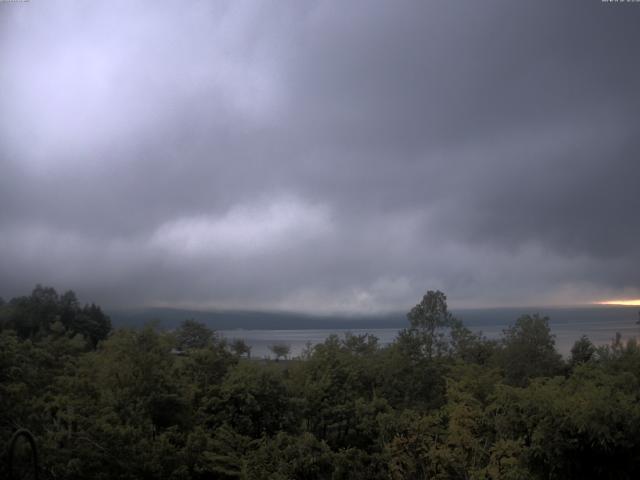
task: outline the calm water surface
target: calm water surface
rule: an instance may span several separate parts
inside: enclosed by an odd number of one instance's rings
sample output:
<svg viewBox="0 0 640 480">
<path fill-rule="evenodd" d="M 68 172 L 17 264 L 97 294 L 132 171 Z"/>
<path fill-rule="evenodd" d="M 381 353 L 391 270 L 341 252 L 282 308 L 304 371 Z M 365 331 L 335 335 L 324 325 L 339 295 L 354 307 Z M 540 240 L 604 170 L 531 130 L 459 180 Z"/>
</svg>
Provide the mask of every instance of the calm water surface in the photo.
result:
<svg viewBox="0 0 640 480">
<path fill-rule="evenodd" d="M 311 329 L 289 330 L 223 330 L 218 332 L 228 339 L 238 338 L 245 340 L 252 348 L 252 357 L 257 358 L 267 358 L 272 356 L 269 346 L 282 343 L 290 345 L 292 357 L 299 356 L 309 342 L 313 345 L 324 342 L 326 338 L 332 334 L 336 334 L 342 337 L 348 332 L 355 334 L 361 334 L 368 333 L 376 336 L 383 345 L 391 343 L 397 336 L 399 328 L 364 328 L 360 329 Z M 640 336 L 640 327 L 636 324 L 635 318 L 625 315 L 618 318 L 576 320 L 569 317 L 550 322 L 552 332 L 555 336 L 557 350 L 564 355 L 568 355 L 574 342 L 583 335 L 587 335 L 596 345 L 604 345 L 610 343 L 618 331 L 625 340 L 633 337 Z M 473 332 L 480 332 L 488 338 L 493 339 L 500 338 L 504 329 L 513 322 L 502 321 L 495 323 L 480 324 L 483 322 L 474 321 L 467 325 Z"/>
</svg>

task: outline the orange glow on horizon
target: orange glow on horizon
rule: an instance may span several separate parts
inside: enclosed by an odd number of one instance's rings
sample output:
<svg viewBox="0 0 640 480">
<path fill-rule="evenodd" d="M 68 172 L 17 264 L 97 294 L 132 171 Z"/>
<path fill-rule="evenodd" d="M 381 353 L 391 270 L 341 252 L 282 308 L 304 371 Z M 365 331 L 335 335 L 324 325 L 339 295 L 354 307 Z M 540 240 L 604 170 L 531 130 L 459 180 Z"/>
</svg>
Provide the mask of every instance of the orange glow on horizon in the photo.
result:
<svg viewBox="0 0 640 480">
<path fill-rule="evenodd" d="M 630 300 L 612 300 L 597 302 L 595 303 L 602 305 L 608 305 L 629 306 L 640 306 L 640 299 L 632 299 Z"/>
</svg>

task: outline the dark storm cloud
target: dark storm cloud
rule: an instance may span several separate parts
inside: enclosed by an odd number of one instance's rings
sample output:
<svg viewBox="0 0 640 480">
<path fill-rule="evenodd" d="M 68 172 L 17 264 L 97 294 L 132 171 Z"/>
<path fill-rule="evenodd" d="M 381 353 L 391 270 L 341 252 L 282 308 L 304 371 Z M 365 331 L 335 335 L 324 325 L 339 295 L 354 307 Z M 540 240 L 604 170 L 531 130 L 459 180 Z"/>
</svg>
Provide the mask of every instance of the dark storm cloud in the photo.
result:
<svg viewBox="0 0 640 480">
<path fill-rule="evenodd" d="M 579 302 L 640 293 L 635 265 L 640 261 L 637 180 L 640 176 L 638 125 L 640 69 L 637 65 L 639 5 L 595 2 L 390 2 L 164 3 L 115 1 L 106 4 L 55 2 L 1 5 L 0 178 L 0 291 L 5 296 L 20 293 L 37 282 L 51 283 L 106 303 L 366 311 L 410 306 L 426 288 L 444 288 L 457 306 Z"/>
</svg>

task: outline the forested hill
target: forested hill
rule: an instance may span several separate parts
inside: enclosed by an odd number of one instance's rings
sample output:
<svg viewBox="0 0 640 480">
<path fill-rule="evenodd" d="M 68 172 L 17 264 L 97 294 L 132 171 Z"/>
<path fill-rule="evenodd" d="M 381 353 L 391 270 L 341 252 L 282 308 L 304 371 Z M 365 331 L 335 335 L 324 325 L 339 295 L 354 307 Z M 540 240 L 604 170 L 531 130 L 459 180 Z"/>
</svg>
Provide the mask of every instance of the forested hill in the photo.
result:
<svg viewBox="0 0 640 480">
<path fill-rule="evenodd" d="M 392 328 L 403 328 L 406 323 L 406 314 L 402 312 L 376 315 L 315 315 L 298 313 L 263 311 L 229 310 L 210 311 L 164 308 L 141 308 L 139 309 L 108 309 L 107 311 L 115 327 L 140 327 L 151 321 L 157 321 L 160 327 L 170 329 L 176 328 L 185 319 L 193 319 L 206 324 L 210 328 L 218 330 L 243 329 L 270 329 L 274 330 L 287 329 Z"/>
</svg>

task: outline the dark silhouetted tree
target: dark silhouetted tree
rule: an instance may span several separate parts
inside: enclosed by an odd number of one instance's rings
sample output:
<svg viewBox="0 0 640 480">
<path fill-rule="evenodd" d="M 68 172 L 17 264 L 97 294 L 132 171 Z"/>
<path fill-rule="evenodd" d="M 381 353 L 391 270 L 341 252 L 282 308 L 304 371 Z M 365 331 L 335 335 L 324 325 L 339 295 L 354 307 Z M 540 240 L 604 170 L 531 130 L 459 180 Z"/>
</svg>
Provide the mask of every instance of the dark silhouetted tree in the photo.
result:
<svg viewBox="0 0 640 480">
<path fill-rule="evenodd" d="M 238 356 L 240 357 L 246 354 L 249 359 L 251 356 L 251 347 L 242 339 L 235 339 L 231 341 L 230 346 L 231 350 Z"/>
<path fill-rule="evenodd" d="M 286 359 L 288 356 L 290 352 L 290 346 L 286 344 L 276 344 L 269 346 L 269 350 L 276 356 L 276 361 L 279 361 L 281 357 L 282 358 Z"/>
<path fill-rule="evenodd" d="M 570 365 L 575 366 L 590 361 L 593 357 L 596 352 L 596 347 L 589 339 L 585 334 L 580 339 L 575 342 L 571 350 Z"/>
<path fill-rule="evenodd" d="M 430 359 L 452 351 L 451 333 L 457 322 L 448 310 L 446 295 L 440 291 L 428 291 L 423 297 L 420 303 L 413 307 L 407 315 L 410 324 L 409 328 L 402 331 L 399 336 L 399 343 L 414 355 L 418 355 Z"/>
<path fill-rule="evenodd" d="M 176 339 L 176 347 L 182 350 L 200 349 L 208 346 L 214 337 L 214 332 L 203 323 L 192 319 L 187 319 L 182 322 L 180 326 L 176 331 L 175 335 Z"/>
<path fill-rule="evenodd" d="M 505 373 L 506 380 L 509 384 L 521 386 L 526 385 L 531 378 L 557 375 L 561 373 L 563 369 L 562 356 L 555 350 L 555 340 L 550 331 L 548 317 L 542 317 L 536 314 L 521 316 L 513 325 L 504 331 L 504 337 L 502 342 L 501 365 Z"/>
</svg>

